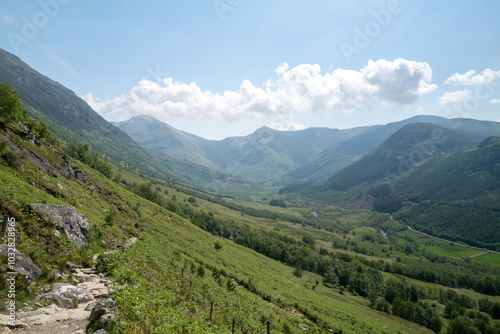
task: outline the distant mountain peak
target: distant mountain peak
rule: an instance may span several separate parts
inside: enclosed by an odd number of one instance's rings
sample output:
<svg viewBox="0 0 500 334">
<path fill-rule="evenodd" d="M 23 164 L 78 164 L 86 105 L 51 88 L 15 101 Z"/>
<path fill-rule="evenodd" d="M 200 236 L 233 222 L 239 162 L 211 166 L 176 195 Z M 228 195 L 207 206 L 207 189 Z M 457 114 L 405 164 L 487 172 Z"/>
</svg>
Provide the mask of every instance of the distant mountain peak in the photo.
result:
<svg viewBox="0 0 500 334">
<path fill-rule="evenodd" d="M 141 115 L 137 115 L 132 117 L 130 120 L 144 120 L 158 122 L 162 122 L 160 121 L 154 117 L 149 115 L 143 114 Z"/>
</svg>

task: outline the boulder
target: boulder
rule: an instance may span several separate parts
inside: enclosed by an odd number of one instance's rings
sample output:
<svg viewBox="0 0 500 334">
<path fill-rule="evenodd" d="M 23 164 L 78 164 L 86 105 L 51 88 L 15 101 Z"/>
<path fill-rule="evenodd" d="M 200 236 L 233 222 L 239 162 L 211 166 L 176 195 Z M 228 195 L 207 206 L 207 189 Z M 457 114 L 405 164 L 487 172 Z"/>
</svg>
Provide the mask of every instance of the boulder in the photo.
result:
<svg viewBox="0 0 500 334">
<path fill-rule="evenodd" d="M 111 298 L 107 298 L 98 301 L 92 309 L 91 314 L 89 320 L 89 326 L 95 329 L 107 329 L 111 328 L 116 321 L 116 317 L 115 312 L 117 306 L 115 301 Z"/>
<path fill-rule="evenodd" d="M 52 223 L 58 226 L 63 227 L 69 239 L 79 248 L 86 248 L 89 244 L 86 236 L 90 234 L 92 225 L 86 217 L 82 214 L 77 213 L 75 207 L 71 206 L 48 204 L 32 204 L 32 207 L 42 216 L 50 219 Z"/>
<path fill-rule="evenodd" d="M 15 271 L 21 274 L 25 279 L 30 281 L 39 277 L 42 273 L 42 271 L 32 260 L 21 253 L 16 249 L 15 254 L 16 259 L 15 263 L 16 267 L 15 266 Z M 5 244 L 0 244 L 0 254 L 8 257 L 8 246 Z"/>
<path fill-rule="evenodd" d="M 100 329 L 96 331 L 92 334 L 109 334 L 109 332 L 104 329 Z"/>
<path fill-rule="evenodd" d="M 71 284 L 67 283 L 56 283 L 53 287 L 51 292 L 37 297 L 37 299 L 50 300 L 54 300 L 58 303 L 59 307 L 69 309 L 74 308 L 78 304 L 84 303 L 90 301 L 94 299 L 92 294 L 86 290 L 75 286 Z"/>
</svg>

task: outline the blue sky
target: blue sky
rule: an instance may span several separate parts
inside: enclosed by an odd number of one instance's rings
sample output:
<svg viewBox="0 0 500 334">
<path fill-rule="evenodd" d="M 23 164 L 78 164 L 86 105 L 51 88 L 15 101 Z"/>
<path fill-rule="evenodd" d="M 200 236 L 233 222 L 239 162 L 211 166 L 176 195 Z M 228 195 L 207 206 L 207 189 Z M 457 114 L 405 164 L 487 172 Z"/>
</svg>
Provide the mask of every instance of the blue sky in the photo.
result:
<svg viewBox="0 0 500 334">
<path fill-rule="evenodd" d="M 374 1 L 334 0 L 297 1 L 230 0 L 154 1 L 3 0 L 0 4 L 0 47 L 17 55 L 35 69 L 71 89 L 108 120 L 121 121 L 140 114 L 149 114 L 178 128 L 211 139 L 247 134 L 264 125 L 283 130 L 295 130 L 313 126 L 342 128 L 390 122 L 420 114 L 433 114 L 448 117 L 465 117 L 500 121 L 500 1 L 438 1 L 394 0 Z"/>
</svg>

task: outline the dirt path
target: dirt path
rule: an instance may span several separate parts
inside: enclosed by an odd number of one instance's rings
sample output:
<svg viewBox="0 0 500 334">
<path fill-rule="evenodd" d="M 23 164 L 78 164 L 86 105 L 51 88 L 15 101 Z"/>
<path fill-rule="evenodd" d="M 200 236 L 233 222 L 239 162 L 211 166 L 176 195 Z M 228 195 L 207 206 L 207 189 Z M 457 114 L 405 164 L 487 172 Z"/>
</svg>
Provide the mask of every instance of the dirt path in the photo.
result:
<svg viewBox="0 0 500 334">
<path fill-rule="evenodd" d="M 34 309 L 29 306 L 21 308 L 17 313 L 15 322 L 18 328 L 0 328 L 0 334 L 13 333 L 55 334 L 84 334 L 93 305 L 100 299 L 108 297 L 109 292 L 108 288 L 112 283 L 108 276 L 99 272 L 94 268 L 76 268 L 73 274 L 76 279 L 80 281 L 76 286 L 92 293 L 93 299 L 87 302 L 79 304 L 77 308 L 71 309 L 67 309 L 59 307 L 55 304 L 51 304 L 45 307 L 39 302 L 35 302 L 34 306 L 39 308 Z M 7 320 L 5 315 L 0 315 L 0 324 L 6 325 Z"/>
<path fill-rule="evenodd" d="M 110 278 L 105 274 L 98 272 L 95 267 L 87 268 L 77 267 L 73 269 L 73 277 L 79 282 L 76 287 L 84 290 L 92 295 L 91 300 L 80 303 L 76 308 L 67 309 L 60 307 L 53 303 L 47 306 L 42 305 L 43 302 L 36 298 L 32 305 L 21 307 L 16 314 L 16 328 L 10 328 L 6 327 L 9 320 L 6 315 L 0 313 L 0 334 L 20 333 L 25 334 L 85 334 L 92 308 L 101 299 L 107 298 L 109 293 L 109 288 L 112 284 Z M 125 244 L 126 247 L 136 242 L 138 238 L 131 238 Z M 107 252 L 107 254 L 116 252 L 115 250 Z M 94 261 L 97 260 L 98 256 L 94 256 Z"/>
</svg>

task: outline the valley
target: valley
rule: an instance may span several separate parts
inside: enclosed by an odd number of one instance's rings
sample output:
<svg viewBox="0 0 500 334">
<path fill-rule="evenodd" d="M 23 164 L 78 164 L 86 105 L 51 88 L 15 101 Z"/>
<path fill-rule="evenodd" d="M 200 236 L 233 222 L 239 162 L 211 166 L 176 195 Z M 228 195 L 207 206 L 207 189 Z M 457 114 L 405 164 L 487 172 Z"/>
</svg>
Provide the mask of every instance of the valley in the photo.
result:
<svg viewBox="0 0 500 334">
<path fill-rule="evenodd" d="M 30 68 L 19 59 L 3 50 L 0 55 L 0 212 L 18 221 L 15 247 L 38 268 L 41 274 L 28 273 L 16 256 L 15 298 L 8 293 L 8 255 L 0 255 L 0 305 L 15 304 L 18 312 L 42 310 L 58 301 L 39 298 L 56 283 L 79 284 L 79 278 L 70 271 L 76 266 L 92 268 L 108 275 L 113 283 L 106 295 L 116 301 L 118 312 L 106 322 L 93 321 L 84 332 L 133 333 L 377 333 L 454 333 L 455 327 L 465 332 L 500 333 L 500 224 L 498 208 L 500 177 L 500 122 L 421 116 L 384 125 L 346 129 L 313 128 L 297 131 L 279 131 L 264 127 L 247 136 L 211 141 L 178 130 L 151 117 L 142 115 L 112 126 L 72 92 Z M 40 214 L 36 209 L 41 204 L 55 204 L 72 210 L 90 224 L 77 227 Z M 10 334 L 30 329 L 7 323 L 8 313 L 4 308 L 0 330 Z M 79 230 L 83 242 L 75 243 L 71 230 Z"/>
</svg>

